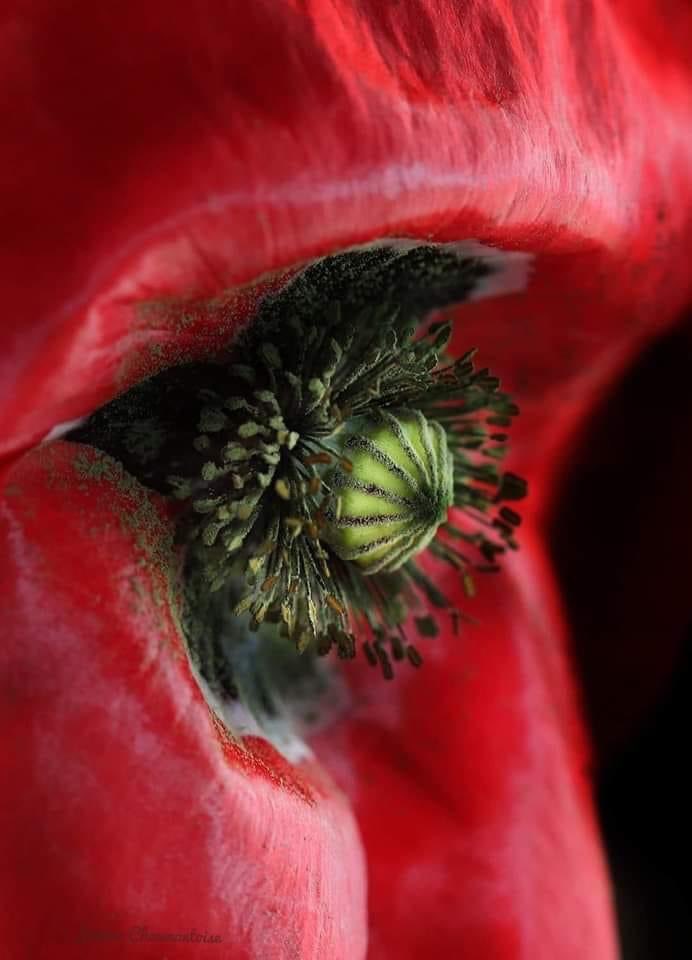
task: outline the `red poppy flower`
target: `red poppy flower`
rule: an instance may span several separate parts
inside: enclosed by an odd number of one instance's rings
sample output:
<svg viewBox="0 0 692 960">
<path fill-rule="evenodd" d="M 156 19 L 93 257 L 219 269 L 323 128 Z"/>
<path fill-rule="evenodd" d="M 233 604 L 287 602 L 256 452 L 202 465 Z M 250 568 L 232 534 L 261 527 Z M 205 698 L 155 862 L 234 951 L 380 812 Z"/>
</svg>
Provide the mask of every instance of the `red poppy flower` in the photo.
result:
<svg viewBox="0 0 692 960">
<path fill-rule="evenodd" d="M 546 519 L 577 428 L 637 351 L 668 327 L 689 300 L 688 255 L 692 166 L 690 78 L 684 64 L 692 17 L 682 4 L 608 3 L 474 2 L 226 3 L 172 10 L 170 4 L 16 4 L 4 15 L 1 39 L 5 100 L 2 198 L 4 223 L 0 431 L 5 486 L 2 503 L 3 836 L 7 947 L 13 956 L 204 956 L 215 947 L 229 958 L 414 958 L 432 955 L 489 958 L 610 958 L 616 955 L 609 891 L 590 797 L 589 760 L 565 621 L 546 549 Z M 231 738 L 207 708 L 184 651 L 168 574 L 173 521 L 167 502 L 115 468 L 94 470 L 91 453 L 55 436 L 148 374 L 219 349 L 255 307 L 258 279 L 337 250 L 389 236 L 440 242 L 469 240 L 534 256 L 527 289 L 459 307 L 453 345 L 459 353 L 474 345 L 522 406 L 509 461 L 531 484 L 519 554 L 467 606 L 478 622 L 458 637 L 443 629 L 422 669 L 387 684 L 360 662 L 344 667 L 347 707 L 311 741 L 312 754 L 287 759 L 260 737 Z"/>
</svg>

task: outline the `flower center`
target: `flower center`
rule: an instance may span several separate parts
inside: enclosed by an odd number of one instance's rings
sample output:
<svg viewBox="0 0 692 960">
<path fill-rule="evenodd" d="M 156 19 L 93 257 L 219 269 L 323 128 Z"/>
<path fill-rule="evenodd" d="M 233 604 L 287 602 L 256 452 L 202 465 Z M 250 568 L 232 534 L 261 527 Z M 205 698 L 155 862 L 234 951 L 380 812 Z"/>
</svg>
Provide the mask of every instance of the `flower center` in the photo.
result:
<svg viewBox="0 0 692 960">
<path fill-rule="evenodd" d="M 353 422 L 344 450 L 348 458 L 335 473 L 332 486 L 335 503 L 327 513 L 329 524 L 326 538 L 334 551 L 343 559 L 357 564 L 366 575 L 398 569 L 423 549 L 433 538 L 453 502 L 453 465 L 444 429 L 437 422 L 429 422 L 419 410 L 389 410 L 385 408 Z M 350 465 L 346 471 L 342 466 L 346 461 Z"/>
<path fill-rule="evenodd" d="M 473 592 L 473 570 L 496 570 L 496 556 L 515 546 L 514 532 L 521 518 L 501 502 L 522 498 L 526 486 L 519 477 L 498 471 L 511 421 L 518 411 L 487 369 L 475 369 L 472 350 L 455 360 L 445 353 L 452 329 L 445 321 L 430 322 L 431 311 L 463 300 L 489 269 L 480 259 L 462 259 L 449 247 L 390 247 L 347 253 L 319 261 L 262 304 L 253 323 L 232 347 L 228 362 L 192 365 L 163 372 L 103 409 L 76 436 L 114 453 L 144 482 L 185 503 L 179 538 L 187 545 L 187 604 L 208 618 L 248 616 L 250 630 L 276 623 L 279 635 L 298 650 L 351 658 L 360 646 L 368 660 L 391 679 L 398 659 L 419 667 L 423 658 L 411 639 L 408 617 L 425 599 L 456 621 L 460 613 L 437 589 L 417 561 L 425 547 L 457 569 L 468 594 Z M 415 620 L 414 632 L 425 636 L 436 632 L 435 620 L 425 615 Z"/>
</svg>

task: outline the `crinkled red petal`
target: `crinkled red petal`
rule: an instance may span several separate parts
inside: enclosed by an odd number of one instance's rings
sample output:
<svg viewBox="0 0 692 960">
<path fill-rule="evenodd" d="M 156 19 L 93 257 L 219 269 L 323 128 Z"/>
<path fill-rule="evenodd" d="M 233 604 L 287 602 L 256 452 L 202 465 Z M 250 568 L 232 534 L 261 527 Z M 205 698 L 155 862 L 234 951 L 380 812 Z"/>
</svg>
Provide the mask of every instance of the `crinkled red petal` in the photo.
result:
<svg viewBox="0 0 692 960">
<path fill-rule="evenodd" d="M 522 528 L 522 553 L 506 564 L 501 576 L 479 578 L 477 598 L 463 605 L 479 622 L 463 626 L 458 635 L 449 627 L 423 645 L 424 665 L 416 672 L 404 666 L 384 691 L 382 677 L 362 663 L 349 670 L 353 701 L 342 727 L 324 733 L 315 745 L 317 753 L 352 798 L 368 854 L 371 920 L 370 960 L 413 960 L 427 956 L 460 956 L 483 960 L 530 957 L 534 960 L 581 960 L 585 957 L 614 960 L 616 954 L 608 883 L 591 806 L 589 750 L 583 735 L 565 629 L 550 570 L 534 531 Z M 435 583 L 454 591 L 454 575 L 436 568 Z"/>
<path fill-rule="evenodd" d="M 28 454 L 14 469 L 1 508 L 3 642 L 0 651 L 3 794 L 0 816 L 3 862 L 1 939 L 8 956 L 150 958 L 215 955 L 241 960 L 269 957 L 332 958 L 363 957 L 365 949 L 365 873 L 361 843 L 347 800 L 313 761 L 291 766 L 263 740 L 231 741 L 214 719 L 191 672 L 178 627 L 167 567 L 172 526 L 159 499 L 111 470 L 84 448 L 61 442 Z M 222 938 L 219 944 L 172 939 L 194 933 Z"/>
<path fill-rule="evenodd" d="M 71 5 L 68 13 L 40 0 L 5 15 L 0 47 L 8 116 L 3 122 L 3 323 L 0 332 L 0 455 L 12 455 L 163 365 L 217 349 L 252 307 L 254 292 L 230 290 L 263 274 L 344 246 L 392 234 L 451 241 L 468 237 L 537 254 L 526 293 L 463 307 L 459 346 L 477 345 L 524 407 L 512 464 L 531 479 L 530 526 L 539 533 L 570 432 L 636 350 L 671 323 L 690 295 L 691 87 L 686 60 L 692 15 L 682 2 L 655 13 L 647 3 L 441 2 L 414 0 L 393 7 L 375 2 L 254 3 Z M 134 533 L 120 531 L 110 506 L 81 489 L 58 447 L 18 466 L 23 496 L 1 503 L 9 531 L 2 564 L 2 607 L 8 610 L 9 718 L 21 731 L 5 740 L 18 799 L 7 807 L 20 924 L 6 942 L 40 928 L 36 956 L 57 949 L 50 934 L 83 916 L 132 918 L 145 901 L 149 928 L 187 914 L 198 928 L 224 913 L 242 956 L 318 956 L 355 957 L 363 943 L 358 843 L 347 812 L 332 794 L 310 806 L 311 776 L 270 758 L 221 745 L 182 659 L 168 608 L 132 596 L 129 577 L 154 577 L 138 566 Z M 321 749 L 355 802 L 371 865 L 371 958 L 455 955 L 483 958 L 613 956 L 608 896 L 593 826 L 564 628 L 553 607 L 551 576 L 532 533 L 521 556 L 496 584 L 484 586 L 476 611 L 482 623 L 459 642 L 445 635 L 421 673 L 397 686 L 355 685 L 367 702 Z M 340 912 L 321 914 L 311 927 L 317 904 L 340 901 Z M 288 834 L 289 886 L 277 843 Z M 50 922 L 35 923 L 37 902 Z"/>
<path fill-rule="evenodd" d="M 564 359 L 549 376 L 559 384 L 567 352 L 601 366 L 606 352 L 664 325 L 690 293 L 684 243 L 689 241 L 692 167 L 690 76 L 682 51 L 692 18 L 684 3 L 668 2 L 666 14 L 655 15 L 642 3 L 615 6 L 605 0 L 556 6 L 539 0 L 454 3 L 410 0 L 394 9 L 376 2 L 247 3 L 225 0 L 172 10 L 169 3 L 72 4 L 67 12 L 39 0 L 7 14 L 0 40 L 7 117 L 3 120 L 3 312 L 0 355 L 0 454 L 34 443 L 57 425 L 83 415 L 144 373 L 191 351 L 204 351 L 234 330 L 234 312 L 219 295 L 264 273 L 355 242 L 399 234 L 446 239 L 470 238 L 536 252 L 540 289 L 517 310 L 533 324 L 528 342 L 539 370 L 556 354 Z M 500 359 L 511 374 L 515 337 Z M 212 298 L 211 308 L 195 313 L 199 299 Z"/>
</svg>

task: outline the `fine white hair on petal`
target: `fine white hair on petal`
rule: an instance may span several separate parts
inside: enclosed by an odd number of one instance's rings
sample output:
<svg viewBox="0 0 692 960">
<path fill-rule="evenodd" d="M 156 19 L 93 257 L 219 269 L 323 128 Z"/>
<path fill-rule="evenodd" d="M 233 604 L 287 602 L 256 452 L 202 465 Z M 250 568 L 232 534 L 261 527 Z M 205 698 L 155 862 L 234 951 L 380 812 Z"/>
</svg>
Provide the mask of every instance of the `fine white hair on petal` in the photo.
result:
<svg viewBox="0 0 692 960">
<path fill-rule="evenodd" d="M 492 268 L 492 272 L 479 280 L 467 298 L 471 301 L 521 292 L 528 286 L 534 257 L 531 253 L 516 251 L 505 251 L 470 240 L 453 245 L 462 257 L 474 257 L 484 261 Z"/>
<path fill-rule="evenodd" d="M 268 741 L 291 763 L 298 763 L 303 760 L 312 758 L 312 752 L 305 741 L 297 734 L 286 717 L 271 719 L 263 717 L 261 722 L 242 701 L 230 698 L 222 698 L 216 695 L 199 671 L 191 665 L 192 671 L 207 702 L 217 716 L 235 737 L 258 736 Z"/>
<path fill-rule="evenodd" d="M 293 765 L 314 757 L 311 749 L 294 728 L 290 717 L 280 714 L 275 718 L 262 717 L 261 723 L 241 701 L 230 699 L 222 701 L 215 697 L 201 679 L 205 695 L 214 705 L 228 729 L 236 736 L 258 736 L 269 741 L 283 757 Z"/>
<path fill-rule="evenodd" d="M 61 422 L 52 427 L 50 431 L 42 438 L 41 444 L 48 443 L 61 437 L 85 423 L 88 418 L 85 417 Z"/>
<path fill-rule="evenodd" d="M 312 759 L 314 755 L 305 738 L 310 734 L 330 725 L 334 717 L 344 712 L 348 702 L 348 693 L 343 679 L 334 673 L 329 673 L 329 697 L 321 700 L 317 705 L 307 692 L 302 697 L 298 695 L 289 700 L 274 694 L 273 703 L 276 713 L 256 715 L 242 700 L 218 695 L 197 668 L 191 663 L 191 670 L 209 706 L 234 737 L 258 736 L 272 744 L 279 753 L 292 764 Z M 309 722 L 304 718 L 308 713 L 312 716 Z"/>
</svg>

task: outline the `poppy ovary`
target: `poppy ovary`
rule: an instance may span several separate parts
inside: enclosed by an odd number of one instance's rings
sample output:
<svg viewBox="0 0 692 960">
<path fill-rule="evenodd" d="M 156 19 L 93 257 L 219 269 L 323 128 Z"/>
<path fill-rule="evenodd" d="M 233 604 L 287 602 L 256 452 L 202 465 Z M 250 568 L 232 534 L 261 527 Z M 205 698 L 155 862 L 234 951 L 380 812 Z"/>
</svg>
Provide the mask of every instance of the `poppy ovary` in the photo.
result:
<svg viewBox="0 0 692 960">
<path fill-rule="evenodd" d="M 332 483 L 337 506 L 328 511 L 327 539 L 334 552 L 343 559 L 357 564 L 365 575 L 396 570 L 413 558 L 431 542 L 453 503 L 454 495 L 453 463 L 445 431 L 438 423 L 429 421 L 419 410 L 393 410 L 383 409 L 348 425 L 349 436 L 342 449 L 350 464 L 347 471 L 342 464 L 336 469 Z"/>
</svg>

